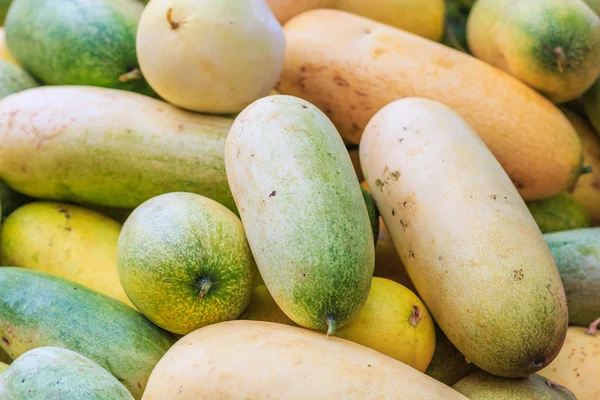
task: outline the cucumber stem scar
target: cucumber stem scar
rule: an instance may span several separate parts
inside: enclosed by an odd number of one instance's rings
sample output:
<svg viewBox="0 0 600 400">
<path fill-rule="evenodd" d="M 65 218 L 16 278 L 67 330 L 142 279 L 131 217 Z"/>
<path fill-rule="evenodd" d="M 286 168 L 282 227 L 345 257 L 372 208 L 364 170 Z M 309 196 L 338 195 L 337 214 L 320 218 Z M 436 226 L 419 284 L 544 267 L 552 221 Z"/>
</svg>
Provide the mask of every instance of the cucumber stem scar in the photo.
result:
<svg viewBox="0 0 600 400">
<path fill-rule="evenodd" d="M 328 328 L 327 333 L 327 337 L 333 336 L 335 333 L 336 329 L 336 325 L 337 325 L 333 315 L 331 314 L 330 313 L 327 317 L 327 324 Z"/>
<path fill-rule="evenodd" d="M 586 333 L 589 335 L 594 336 L 595 336 L 598 326 L 600 323 L 600 317 L 590 324 L 590 325 Z"/>
<path fill-rule="evenodd" d="M 209 291 L 213 283 L 210 279 L 206 278 L 201 280 L 200 279 L 199 285 L 200 283 L 199 298 L 203 299 Z"/>
<path fill-rule="evenodd" d="M 142 74 L 139 68 L 135 68 L 130 71 L 119 76 L 119 81 L 123 83 L 125 83 L 130 81 L 142 79 Z"/>
</svg>

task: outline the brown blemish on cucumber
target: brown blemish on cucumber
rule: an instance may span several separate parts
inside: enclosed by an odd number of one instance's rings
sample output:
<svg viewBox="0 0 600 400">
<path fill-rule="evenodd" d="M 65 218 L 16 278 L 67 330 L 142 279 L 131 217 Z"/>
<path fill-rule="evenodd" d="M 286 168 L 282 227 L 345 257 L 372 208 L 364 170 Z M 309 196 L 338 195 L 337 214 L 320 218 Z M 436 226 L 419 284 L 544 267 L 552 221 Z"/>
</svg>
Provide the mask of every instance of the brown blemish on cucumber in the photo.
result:
<svg viewBox="0 0 600 400">
<path fill-rule="evenodd" d="M 398 180 L 400 176 L 401 175 L 399 171 L 395 171 L 390 174 L 392 178 L 396 181 L 398 181 Z"/>
<path fill-rule="evenodd" d="M 7 338 L 3 336 L 2 339 L 3 342 L 8 346 L 12 345 L 11 344 L 10 342 Z"/>
<path fill-rule="evenodd" d="M 269 196 L 269 198 L 274 197 L 276 196 L 276 192 L 275 190 L 271 192 Z"/>
<path fill-rule="evenodd" d="M 333 82 L 339 87 L 346 87 L 350 86 L 348 81 L 338 75 L 335 75 L 333 78 Z"/>
<path fill-rule="evenodd" d="M 515 281 L 520 281 L 524 278 L 524 274 L 522 269 L 518 269 L 520 270 L 514 270 L 514 274 L 513 277 Z"/>
<path fill-rule="evenodd" d="M 417 326 L 419 321 L 422 317 L 422 310 L 418 307 L 419 306 L 413 305 L 412 309 L 412 313 L 409 319 L 410 324 L 414 327 L 416 327 Z"/>
</svg>

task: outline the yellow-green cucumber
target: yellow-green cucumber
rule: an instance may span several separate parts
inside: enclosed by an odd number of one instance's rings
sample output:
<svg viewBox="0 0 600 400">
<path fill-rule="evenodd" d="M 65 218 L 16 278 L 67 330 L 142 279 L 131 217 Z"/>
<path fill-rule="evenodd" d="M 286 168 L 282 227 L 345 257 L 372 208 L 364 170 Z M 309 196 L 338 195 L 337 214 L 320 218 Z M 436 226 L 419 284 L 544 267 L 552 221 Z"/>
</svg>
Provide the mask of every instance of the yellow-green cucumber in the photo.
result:
<svg viewBox="0 0 600 400">
<path fill-rule="evenodd" d="M 114 89 L 78 86 L 50 86 L 31 89 L 8 96 L 0 101 L 0 178 L 16 191 L 38 198 L 124 208 L 133 208 L 156 195 L 176 191 L 192 192 L 206 196 L 235 211 L 235 206 L 227 183 L 223 156 L 226 136 L 234 120 L 227 118 L 202 115 L 181 110 L 167 103 L 136 93 Z"/>
<path fill-rule="evenodd" d="M 261 275 L 270 293 L 286 315 L 296 323 L 307 328 L 325 330 L 331 335 L 355 316 L 365 303 L 370 289 L 374 266 L 374 242 L 368 212 L 354 168 L 340 135 L 329 119 L 313 105 L 296 97 L 278 95 L 257 100 L 238 115 L 227 138 L 225 157 L 228 180 L 245 228 L 249 243 Z"/>
<path fill-rule="evenodd" d="M 370 120 L 360 144 L 360 156 L 367 183 L 373 190 L 374 199 L 409 275 L 418 292 L 440 327 L 458 350 L 477 366 L 493 374 L 508 377 L 521 377 L 529 375 L 548 365 L 557 355 L 565 339 L 568 321 L 565 294 L 555 263 L 540 231 L 511 180 L 474 130 L 454 111 L 441 103 L 421 98 L 406 98 L 387 105 Z"/>
<path fill-rule="evenodd" d="M 478 0 L 470 11 L 467 24 L 467 38 L 469 48 L 473 55 L 511 74 L 543 94 L 556 103 L 563 103 L 577 98 L 592 86 L 600 73 L 600 19 L 583 0 Z"/>
<path fill-rule="evenodd" d="M 1 267 L 0 272 L 0 345 L 14 360 L 33 348 L 49 346 L 66 348 L 81 354 L 96 362 L 123 383 L 136 399 L 140 399 L 152 369 L 175 341 L 174 337 L 153 324 L 141 314 L 119 301 L 61 278 L 40 272 L 14 267 Z"/>
</svg>

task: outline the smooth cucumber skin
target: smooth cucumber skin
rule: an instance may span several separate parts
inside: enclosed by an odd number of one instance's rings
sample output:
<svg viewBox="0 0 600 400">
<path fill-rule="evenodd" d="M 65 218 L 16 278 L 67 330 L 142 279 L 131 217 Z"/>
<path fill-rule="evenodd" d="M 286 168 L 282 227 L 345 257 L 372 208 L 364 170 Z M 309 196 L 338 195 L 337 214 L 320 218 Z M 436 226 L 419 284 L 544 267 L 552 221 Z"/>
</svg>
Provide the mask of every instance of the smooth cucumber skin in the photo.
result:
<svg viewBox="0 0 600 400">
<path fill-rule="evenodd" d="M 555 260 L 566 292 L 570 325 L 587 326 L 592 322 L 600 317 L 600 228 L 586 228 L 552 233 L 544 235 Z"/>
<path fill-rule="evenodd" d="M 144 6 L 137 0 L 15 0 L 10 8 L 5 21 L 6 41 L 11 54 L 33 75 L 48 85 L 88 85 L 129 90 L 149 95 L 154 93 L 143 77 L 125 82 L 120 81 L 121 76 L 139 67 L 136 54 L 136 36 L 138 23 Z"/>
<path fill-rule="evenodd" d="M 484 372 L 478 372 L 464 378 L 451 387 L 466 396 L 471 400 L 573 400 L 573 398 L 567 390 L 550 384 L 548 379 L 536 374 L 524 378 L 516 379 L 510 379 L 498 377 Z"/>
<path fill-rule="evenodd" d="M 149 200 L 134 210 L 122 229 L 117 246 L 117 263 L 120 279 L 128 296 L 139 310 L 157 325 L 174 333 L 185 334 L 209 324 L 236 319 L 248 305 L 253 288 L 252 284 L 256 274 L 256 266 L 246 239 L 242 224 L 238 217 L 225 207 L 210 199 L 191 193 L 168 193 Z M 202 280 L 210 284 L 208 291 L 200 297 Z"/>
<path fill-rule="evenodd" d="M 225 140 L 233 119 L 197 114 L 181 110 L 167 103 L 135 93 L 120 90 L 85 86 L 54 86 L 36 88 L 14 94 L 0 101 L 0 178 L 17 191 L 38 198 L 122 208 L 133 208 L 145 201 L 160 194 L 181 191 L 200 194 L 219 202 L 232 210 L 236 210 L 226 176 L 224 157 Z"/>
<path fill-rule="evenodd" d="M 539 227 L 542 233 L 548 233 L 572 229 L 585 228 L 591 226 L 591 216 L 589 211 L 579 202 L 574 199 L 571 194 L 565 192 L 547 199 L 535 201 L 526 202 L 527 206 Z"/>
<path fill-rule="evenodd" d="M 0 59 L 0 99 L 17 92 L 39 86 L 39 83 L 25 71 L 19 67 L 4 60 Z"/>
<path fill-rule="evenodd" d="M 29 351 L 21 356 L 11 364 L 7 371 L 0 376 L 0 398 L 7 400 L 31 399 L 40 400 L 133 400 L 132 396 L 124 385 L 98 364 L 86 357 L 67 349 L 55 347 L 41 347 Z"/>
<path fill-rule="evenodd" d="M 237 117 L 227 139 L 225 157 L 228 180 L 243 222 L 247 237 L 262 278 L 276 302 L 289 318 L 303 327 L 315 329 L 328 329 L 328 319 L 333 319 L 338 328 L 349 322 L 363 306 L 369 293 L 374 266 L 374 242 L 368 213 L 356 174 L 341 137 L 329 119 L 312 104 L 292 96 L 269 96 L 253 103 Z"/>
<path fill-rule="evenodd" d="M 14 359 L 34 348 L 48 346 L 63 347 L 81 354 L 96 362 L 123 383 L 136 399 L 140 399 L 152 369 L 175 341 L 173 336 L 157 327 L 135 310 L 119 301 L 63 279 L 39 272 L 13 267 L 2 267 L 0 271 L 0 346 Z"/>
</svg>

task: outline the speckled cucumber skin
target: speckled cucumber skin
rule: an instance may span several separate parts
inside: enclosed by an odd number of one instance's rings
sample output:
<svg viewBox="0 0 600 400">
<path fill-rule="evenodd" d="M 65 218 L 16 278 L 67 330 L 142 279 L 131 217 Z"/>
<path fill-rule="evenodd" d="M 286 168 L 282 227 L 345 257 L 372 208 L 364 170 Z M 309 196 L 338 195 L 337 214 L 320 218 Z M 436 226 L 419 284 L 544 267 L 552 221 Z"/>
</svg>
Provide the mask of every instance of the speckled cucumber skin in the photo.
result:
<svg viewBox="0 0 600 400">
<path fill-rule="evenodd" d="M 568 321 L 566 296 L 554 260 L 538 227 L 509 177 L 473 129 L 454 111 L 441 103 L 421 98 L 405 98 L 392 103 L 380 110 L 368 124 L 360 143 L 360 158 L 367 182 L 397 251 L 418 293 L 442 330 L 459 351 L 478 367 L 496 375 L 513 378 L 527 376 L 547 366 L 557 355 L 565 339 Z"/>
<path fill-rule="evenodd" d="M 108 372 L 96 363 L 88 358 L 70 350 L 56 347 L 41 347 L 29 351 L 14 361 L 7 371 L 0 376 L 0 398 L 7 400 L 33 399 L 40 400 L 134 400 L 127 388 Z"/>
<path fill-rule="evenodd" d="M 140 399 L 151 371 L 159 360 L 176 340 L 173 336 L 157 327 L 131 307 L 109 297 L 63 279 L 35 271 L 11 267 L 2 267 L 0 271 L 0 346 L 14 359 L 34 348 L 46 346 L 64 347 L 81 354 L 96 362 L 123 383 L 136 399 Z"/>
<path fill-rule="evenodd" d="M 136 36 L 138 23 L 145 6 L 137 0 L 15 0 L 10 9 L 5 21 L 6 41 L 11 54 L 34 76 L 49 85 L 88 85 L 129 90 L 149 95 L 154 93 L 143 77 L 125 82 L 119 81 L 121 76 L 139 67 L 136 54 Z"/>
<path fill-rule="evenodd" d="M 39 83 L 25 71 L 19 67 L 4 60 L 0 59 L 0 99 L 17 92 L 39 86 Z"/>
<path fill-rule="evenodd" d="M 565 290 L 567 298 L 570 325 L 587 326 L 596 319 L 600 317 L 600 228 L 585 228 L 547 234 L 544 235 L 558 267 Z"/>
<path fill-rule="evenodd" d="M 600 19 L 583 0 L 543 0 L 533 1 L 511 0 L 478 0 L 471 9 L 467 24 L 467 35 L 469 48 L 475 56 L 515 76 L 557 103 L 573 100 L 585 92 L 595 81 L 600 73 Z"/>
<path fill-rule="evenodd" d="M 120 279 L 129 297 L 139 310 L 157 325 L 174 333 L 186 334 L 205 325 L 235 319 L 242 313 L 249 303 L 257 270 L 240 219 L 229 210 L 213 200 L 192 193 L 169 193 L 150 199 L 135 210 L 127 220 L 120 234 L 117 249 L 117 262 Z M 200 298 L 202 280 L 211 283 L 208 291 Z"/>
<path fill-rule="evenodd" d="M 338 327 L 343 326 L 361 309 L 368 296 L 374 267 L 374 241 L 368 214 L 358 180 L 347 151 L 339 134 L 326 116 L 309 102 L 290 96 L 269 96 L 253 103 L 237 117 L 227 139 L 225 157 L 228 180 L 238 207 L 255 260 L 268 289 L 279 306 L 295 323 L 310 329 L 326 329 L 328 317 L 332 317 Z"/>
<path fill-rule="evenodd" d="M 225 140 L 233 119 L 197 114 L 183 111 L 167 103 L 134 93 L 113 89 L 79 86 L 55 86 L 35 88 L 9 96 L 0 102 L 0 178 L 17 191 L 39 198 L 125 208 L 133 208 L 145 201 L 160 194 L 179 191 L 198 193 L 217 201 L 235 211 L 235 205 L 227 182 L 224 159 Z"/>
</svg>

